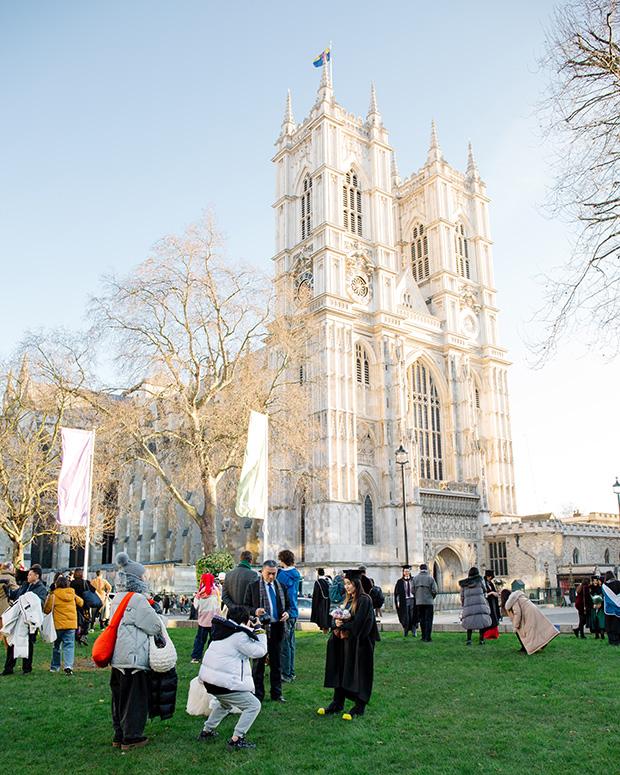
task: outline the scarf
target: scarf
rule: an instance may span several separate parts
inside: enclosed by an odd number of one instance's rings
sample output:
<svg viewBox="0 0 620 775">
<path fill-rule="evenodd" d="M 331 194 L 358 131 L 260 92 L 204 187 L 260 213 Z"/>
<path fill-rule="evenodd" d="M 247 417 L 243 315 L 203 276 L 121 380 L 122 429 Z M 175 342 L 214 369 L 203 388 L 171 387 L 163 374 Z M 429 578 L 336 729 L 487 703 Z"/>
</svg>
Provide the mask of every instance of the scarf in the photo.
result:
<svg viewBox="0 0 620 775">
<path fill-rule="evenodd" d="M 615 616 L 620 618 L 620 595 L 614 592 L 605 584 L 603 584 L 602 588 L 604 599 L 604 612 L 606 615 Z"/>
<path fill-rule="evenodd" d="M 269 595 L 265 581 L 261 576 L 259 579 L 260 607 L 265 609 L 265 611 L 270 612 L 271 611 L 271 607 Z M 280 608 L 283 613 L 286 609 L 284 593 L 281 585 L 274 579 L 273 585 L 276 596 L 276 608 Z M 275 613 L 277 614 L 277 609 Z"/>
</svg>

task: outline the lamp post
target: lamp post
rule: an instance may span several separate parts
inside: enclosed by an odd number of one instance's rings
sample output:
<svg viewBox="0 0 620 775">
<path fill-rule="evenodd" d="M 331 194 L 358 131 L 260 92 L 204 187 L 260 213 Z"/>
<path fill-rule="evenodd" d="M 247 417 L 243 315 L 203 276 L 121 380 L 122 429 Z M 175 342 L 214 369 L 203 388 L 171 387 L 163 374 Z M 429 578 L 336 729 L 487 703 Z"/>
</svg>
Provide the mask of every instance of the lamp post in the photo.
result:
<svg viewBox="0 0 620 775">
<path fill-rule="evenodd" d="M 617 476 L 615 482 L 612 488 L 613 492 L 617 495 L 618 503 L 618 507 L 619 517 L 620 519 L 620 483 L 618 479 L 618 477 Z"/>
<path fill-rule="evenodd" d="M 408 457 L 407 452 L 401 443 L 395 454 L 396 462 L 401 468 L 402 492 L 403 517 L 404 531 L 405 555 L 405 564 L 409 566 L 408 541 L 407 520 L 404 468 L 408 463 Z"/>
</svg>

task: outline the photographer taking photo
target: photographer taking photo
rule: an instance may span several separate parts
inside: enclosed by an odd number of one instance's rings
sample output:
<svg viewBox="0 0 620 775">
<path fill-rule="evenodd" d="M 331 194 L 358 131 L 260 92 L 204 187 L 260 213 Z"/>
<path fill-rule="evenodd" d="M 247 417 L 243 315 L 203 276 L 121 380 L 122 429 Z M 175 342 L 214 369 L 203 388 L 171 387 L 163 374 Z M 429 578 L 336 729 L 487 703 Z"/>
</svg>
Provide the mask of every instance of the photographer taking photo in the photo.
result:
<svg viewBox="0 0 620 775">
<path fill-rule="evenodd" d="M 270 674 L 270 695 L 272 700 L 278 702 L 286 702 L 282 695 L 281 656 L 281 645 L 285 629 L 285 624 L 290 616 L 288 597 L 285 588 L 276 580 L 277 566 L 275 560 L 266 560 L 262 566 L 259 578 L 249 584 L 245 595 L 244 604 L 252 614 L 256 615 L 267 630 L 267 643 Z M 264 677 L 266 657 L 254 660 L 252 670 L 255 687 L 255 696 L 262 702 L 265 696 Z"/>
<path fill-rule="evenodd" d="M 266 633 L 259 627 L 257 620 L 251 620 L 246 609 L 240 606 L 230 606 L 227 620 L 218 615 L 214 616 L 212 622 L 211 643 L 203 659 L 199 674 L 206 690 L 216 698 L 217 702 L 197 739 L 209 742 L 217 737 L 216 727 L 235 707 L 243 711 L 227 744 L 229 750 L 255 749 L 255 745 L 244 737 L 261 710 L 261 704 L 254 695 L 254 684 L 248 658 L 259 660 L 264 657 L 267 651 Z"/>
</svg>

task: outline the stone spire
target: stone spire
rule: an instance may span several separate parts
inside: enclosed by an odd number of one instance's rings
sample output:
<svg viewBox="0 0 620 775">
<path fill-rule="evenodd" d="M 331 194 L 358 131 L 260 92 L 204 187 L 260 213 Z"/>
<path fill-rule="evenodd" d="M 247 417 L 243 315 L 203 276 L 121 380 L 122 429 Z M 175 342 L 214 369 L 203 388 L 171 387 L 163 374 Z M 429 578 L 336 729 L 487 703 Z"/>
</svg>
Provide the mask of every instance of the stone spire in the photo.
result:
<svg viewBox="0 0 620 775">
<path fill-rule="evenodd" d="M 322 74 L 317 97 L 317 102 L 330 101 L 333 97 L 333 89 L 331 81 L 331 74 L 329 62 L 324 62 L 322 66 Z"/>
<path fill-rule="evenodd" d="M 467 167 L 466 174 L 467 178 L 475 179 L 479 179 L 480 176 L 474 156 L 471 141 L 468 144 L 468 150 Z"/>
<path fill-rule="evenodd" d="M 399 172 L 396 160 L 395 154 L 396 153 L 392 152 L 391 161 L 391 176 L 394 183 L 399 184 L 401 179 L 400 178 Z"/>
<path fill-rule="evenodd" d="M 435 122 L 433 118 L 431 129 L 431 138 L 429 150 L 427 158 L 427 163 L 430 163 L 443 160 L 443 155 L 439 144 Z"/>
<path fill-rule="evenodd" d="M 374 82 L 371 82 L 370 102 L 369 107 L 367 118 L 369 123 L 381 123 L 381 115 L 378 109 L 377 105 L 376 92 Z"/>
<path fill-rule="evenodd" d="M 282 134 L 286 135 L 294 133 L 296 127 L 292 110 L 292 102 L 290 88 L 287 92 L 287 96 L 284 117 L 282 124 Z"/>
</svg>

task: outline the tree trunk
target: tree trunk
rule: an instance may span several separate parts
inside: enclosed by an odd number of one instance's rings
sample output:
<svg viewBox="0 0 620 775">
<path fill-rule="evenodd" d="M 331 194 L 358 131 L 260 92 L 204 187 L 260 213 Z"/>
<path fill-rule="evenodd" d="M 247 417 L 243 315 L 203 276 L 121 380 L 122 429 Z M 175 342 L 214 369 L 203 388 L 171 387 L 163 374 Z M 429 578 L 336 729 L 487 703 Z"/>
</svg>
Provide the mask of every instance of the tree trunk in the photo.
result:
<svg viewBox="0 0 620 775">
<path fill-rule="evenodd" d="M 200 527 L 204 555 L 214 552 L 217 548 L 216 544 L 215 525 L 217 501 L 216 483 L 214 479 L 209 478 L 203 488 L 204 494 L 204 507 L 199 527 Z"/>
<path fill-rule="evenodd" d="M 24 563 L 24 543 L 20 541 L 13 540 L 12 553 L 12 561 L 16 569 L 17 568 Z"/>
</svg>

